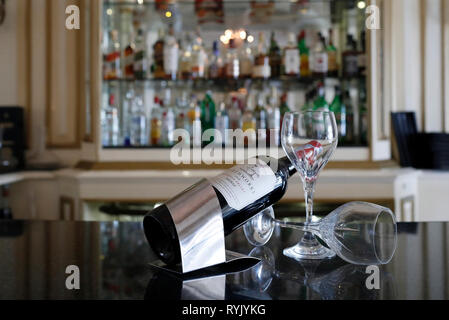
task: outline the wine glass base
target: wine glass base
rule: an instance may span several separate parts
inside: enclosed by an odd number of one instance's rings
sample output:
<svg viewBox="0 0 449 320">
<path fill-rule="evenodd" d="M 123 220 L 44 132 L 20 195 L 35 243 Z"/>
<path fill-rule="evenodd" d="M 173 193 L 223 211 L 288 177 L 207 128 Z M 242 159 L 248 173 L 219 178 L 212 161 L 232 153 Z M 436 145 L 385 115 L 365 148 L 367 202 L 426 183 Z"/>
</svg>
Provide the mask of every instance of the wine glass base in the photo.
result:
<svg viewBox="0 0 449 320">
<path fill-rule="evenodd" d="M 314 236 L 310 234 L 305 234 L 301 241 L 296 245 L 292 247 L 287 248 L 283 250 L 283 254 L 288 257 L 299 261 L 302 260 L 316 260 L 329 259 L 335 257 L 336 255 L 333 251 L 327 248 L 318 242 Z"/>
</svg>

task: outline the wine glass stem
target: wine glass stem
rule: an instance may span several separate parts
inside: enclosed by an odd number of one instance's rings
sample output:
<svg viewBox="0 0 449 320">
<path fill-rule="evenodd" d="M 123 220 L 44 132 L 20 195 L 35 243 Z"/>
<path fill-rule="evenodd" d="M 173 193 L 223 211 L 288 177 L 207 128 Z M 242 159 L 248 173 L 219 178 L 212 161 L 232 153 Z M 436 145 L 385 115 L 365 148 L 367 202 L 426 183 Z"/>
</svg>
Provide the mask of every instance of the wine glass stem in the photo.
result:
<svg viewBox="0 0 449 320">
<path fill-rule="evenodd" d="M 312 221 L 313 211 L 313 195 L 315 186 L 315 182 L 306 182 L 304 185 L 304 189 L 306 208 L 306 223 L 310 223 Z"/>
</svg>

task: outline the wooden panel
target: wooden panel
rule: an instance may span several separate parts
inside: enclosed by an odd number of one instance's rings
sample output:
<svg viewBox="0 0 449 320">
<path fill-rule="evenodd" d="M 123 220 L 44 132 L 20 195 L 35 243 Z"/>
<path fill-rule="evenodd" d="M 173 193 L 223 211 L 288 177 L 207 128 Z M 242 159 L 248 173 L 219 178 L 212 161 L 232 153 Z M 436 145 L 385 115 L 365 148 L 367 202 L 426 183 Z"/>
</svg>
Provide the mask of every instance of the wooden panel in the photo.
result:
<svg viewBox="0 0 449 320">
<path fill-rule="evenodd" d="M 26 128 L 26 142 L 27 146 L 31 145 L 30 141 L 31 123 L 31 92 L 32 88 L 31 73 L 32 68 L 31 61 L 32 54 L 31 37 L 31 5 L 30 0 L 17 0 L 17 48 L 18 92 L 18 102 L 24 109 Z"/>
<path fill-rule="evenodd" d="M 81 100 L 81 78 L 82 74 L 81 69 L 81 41 L 82 39 L 80 30 L 70 30 L 66 29 L 65 24 L 66 17 L 65 10 L 68 5 L 75 5 L 80 6 L 81 0 L 48 0 L 47 25 L 48 47 L 47 57 L 48 79 L 47 132 L 47 146 L 53 148 L 78 148 L 80 145 L 80 112 Z"/>
<path fill-rule="evenodd" d="M 449 134 L 449 0 L 442 0 L 442 17 L 443 31 L 442 35 L 443 39 L 443 69 L 444 67 L 443 76 L 443 82 L 444 88 L 443 93 L 444 105 L 443 107 L 444 131 Z"/>
</svg>

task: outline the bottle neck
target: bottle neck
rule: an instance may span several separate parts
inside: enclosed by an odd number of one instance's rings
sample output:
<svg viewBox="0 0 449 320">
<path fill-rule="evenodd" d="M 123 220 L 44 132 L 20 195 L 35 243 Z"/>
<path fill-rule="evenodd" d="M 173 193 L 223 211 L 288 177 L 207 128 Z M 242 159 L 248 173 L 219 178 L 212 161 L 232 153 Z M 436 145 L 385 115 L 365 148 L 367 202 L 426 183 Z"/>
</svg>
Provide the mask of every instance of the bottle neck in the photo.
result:
<svg viewBox="0 0 449 320">
<path fill-rule="evenodd" d="M 295 174 L 297 170 L 288 158 L 287 156 L 284 157 L 279 159 L 278 162 L 279 169 L 284 170 L 287 175 L 288 173 L 288 177 L 290 177 Z"/>
</svg>

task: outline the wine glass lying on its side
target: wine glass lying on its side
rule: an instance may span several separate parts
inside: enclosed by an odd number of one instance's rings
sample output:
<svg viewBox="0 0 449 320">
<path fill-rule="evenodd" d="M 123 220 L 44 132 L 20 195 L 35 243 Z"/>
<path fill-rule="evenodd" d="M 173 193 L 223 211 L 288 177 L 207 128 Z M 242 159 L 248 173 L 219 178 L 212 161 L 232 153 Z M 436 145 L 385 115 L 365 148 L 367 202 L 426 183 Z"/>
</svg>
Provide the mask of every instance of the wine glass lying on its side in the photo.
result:
<svg viewBox="0 0 449 320">
<path fill-rule="evenodd" d="M 349 202 L 339 207 L 317 222 L 302 223 L 288 222 L 276 219 L 272 210 L 264 210 L 245 224 L 244 228 L 245 234 L 249 242 L 254 245 L 263 245 L 268 242 L 275 226 L 297 229 L 305 232 L 309 232 L 320 239 L 343 260 L 353 264 L 366 265 L 387 264 L 393 257 L 397 244 L 397 229 L 395 216 L 390 209 L 375 204 L 364 202 Z"/>
</svg>

